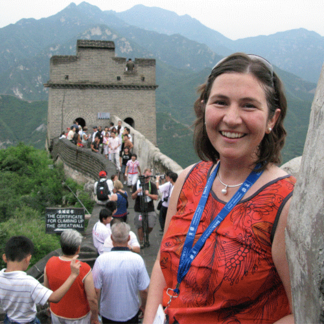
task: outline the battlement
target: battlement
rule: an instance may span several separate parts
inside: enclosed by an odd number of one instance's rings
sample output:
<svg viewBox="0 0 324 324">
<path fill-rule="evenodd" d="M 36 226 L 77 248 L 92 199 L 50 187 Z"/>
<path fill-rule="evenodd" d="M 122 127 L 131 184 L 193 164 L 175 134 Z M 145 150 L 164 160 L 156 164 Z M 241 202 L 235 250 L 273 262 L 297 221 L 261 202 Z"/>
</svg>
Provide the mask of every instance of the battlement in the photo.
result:
<svg viewBox="0 0 324 324">
<path fill-rule="evenodd" d="M 64 56 L 58 55 L 51 57 L 50 62 L 50 80 L 43 86 L 48 87 L 55 87 L 56 84 L 71 84 L 75 85 L 81 83 L 87 82 L 89 83 L 93 82 L 105 85 L 134 85 L 156 87 L 155 82 L 155 69 L 156 63 L 155 59 L 135 58 L 134 63 L 136 68 L 132 71 L 127 71 L 126 66 L 126 58 L 122 57 L 115 57 L 115 46 L 114 42 L 108 41 L 82 40 L 77 40 L 77 55 Z"/>
<path fill-rule="evenodd" d="M 113 41 L 106 41 L 88 40 L 77 40 L 77 52 L 81 49 L 85 48 L 98 49 L 115 50 L 115 45 Z"/>
</svg>

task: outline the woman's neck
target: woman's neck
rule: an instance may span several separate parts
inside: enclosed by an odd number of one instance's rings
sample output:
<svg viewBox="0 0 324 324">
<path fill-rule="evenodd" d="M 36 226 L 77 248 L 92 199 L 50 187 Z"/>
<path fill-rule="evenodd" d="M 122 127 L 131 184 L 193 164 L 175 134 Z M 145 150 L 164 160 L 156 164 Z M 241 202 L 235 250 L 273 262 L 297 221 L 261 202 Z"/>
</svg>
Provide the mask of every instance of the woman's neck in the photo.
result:
<svg viewBox="0 0 324 324">
<path fill-rule="evenodd" d="M 256 164 L 251 161 L 238 161 L 226 159 L 221 159 L 219 168 L 218 173 L 223 182 L 229 185 L 236 185 L 236 184 L 244 182 L 255 166 Z"/>
<path fill-rule="evenodd" d="M 74 258 L 76 256 L 74 255 L 64 255 L 64 254 L 60 257 L 64 260 L 64 259 L 69 260 L 70 260 Z"/>
</svg>

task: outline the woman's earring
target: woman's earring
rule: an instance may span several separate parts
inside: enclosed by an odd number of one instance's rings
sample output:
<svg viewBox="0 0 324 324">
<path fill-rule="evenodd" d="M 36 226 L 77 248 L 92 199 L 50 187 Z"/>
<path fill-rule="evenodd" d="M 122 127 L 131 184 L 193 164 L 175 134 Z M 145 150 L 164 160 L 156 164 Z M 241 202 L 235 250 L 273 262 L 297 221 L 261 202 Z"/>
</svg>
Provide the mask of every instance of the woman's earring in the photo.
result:
<svg viewBox="0 0 324 324">
<path fill-rule="evenodd" d="M 272 130 L 272 128 L 271 127 L 268 128 L 269 132 L 269 134 Z"/>
</svg>

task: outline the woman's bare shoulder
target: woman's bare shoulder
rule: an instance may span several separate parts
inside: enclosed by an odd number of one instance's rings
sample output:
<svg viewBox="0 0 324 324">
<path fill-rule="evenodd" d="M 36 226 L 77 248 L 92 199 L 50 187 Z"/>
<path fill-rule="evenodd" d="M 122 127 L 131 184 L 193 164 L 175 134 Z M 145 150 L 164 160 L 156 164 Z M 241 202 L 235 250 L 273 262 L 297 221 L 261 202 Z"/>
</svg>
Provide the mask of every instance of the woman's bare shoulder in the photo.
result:
<svg viewBox="0 0 324 324">
<path fill-rule="evenodd" d="M 273 164 L 269 166 L 264 173 L 264 174 L 268 181 L 274 180 L 278 178 L 283 177 L 288 175 L 288 173 L 279 167 Z"/>
</svg>

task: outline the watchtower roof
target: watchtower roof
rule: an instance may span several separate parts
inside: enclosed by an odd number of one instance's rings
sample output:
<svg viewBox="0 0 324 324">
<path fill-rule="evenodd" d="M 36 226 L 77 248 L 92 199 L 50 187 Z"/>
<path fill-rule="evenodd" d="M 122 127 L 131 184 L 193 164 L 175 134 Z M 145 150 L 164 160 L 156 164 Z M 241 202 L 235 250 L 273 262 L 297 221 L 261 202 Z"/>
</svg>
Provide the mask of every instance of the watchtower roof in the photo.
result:
<svg viewBox="0 0 324 324">
<path fill-rule="evenodd" d="M 87 48 L 102 49 L 115 50 L 115 45 L 113 41 L 107 41 L 89 40 L 77 40 L 77 48 Z"/>
</svg>

